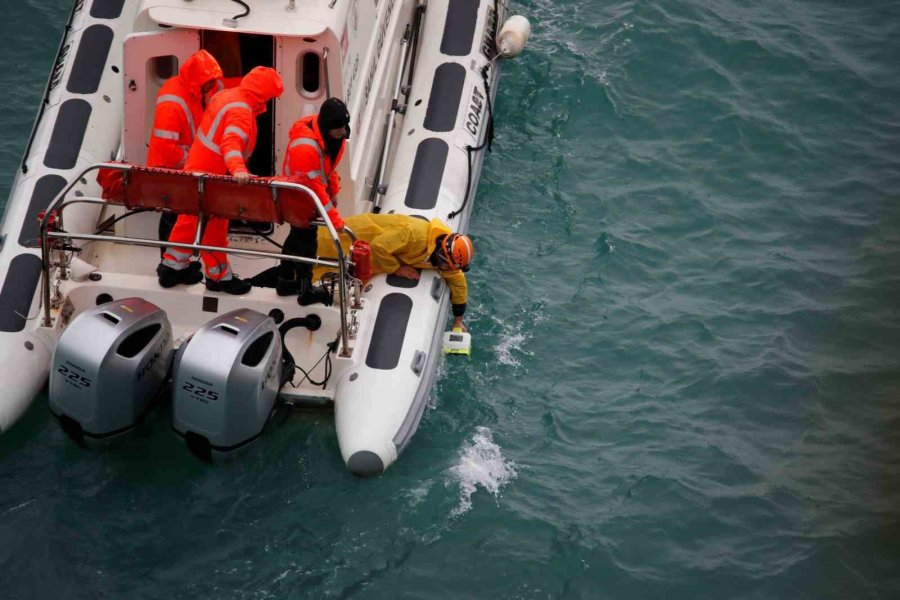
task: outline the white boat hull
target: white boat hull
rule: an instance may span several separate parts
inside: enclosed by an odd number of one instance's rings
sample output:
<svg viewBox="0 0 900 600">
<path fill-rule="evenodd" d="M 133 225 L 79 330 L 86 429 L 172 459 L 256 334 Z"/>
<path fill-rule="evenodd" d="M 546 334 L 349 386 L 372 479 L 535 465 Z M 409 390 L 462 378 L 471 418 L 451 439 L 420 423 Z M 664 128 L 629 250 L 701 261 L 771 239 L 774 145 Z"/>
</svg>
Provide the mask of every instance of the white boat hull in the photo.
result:
<svg viewBox="0 0 900 600">
<path fill-rule="evenodd" d="M 489 63 L 480 43 L 490 30 L 492 2 L 483 0 L 477 8 L 471 44 L 467 52 L 453 55 L 440 51 L 449 45 L 442 40 L 460 35 L 447 24 L 449 0 L 429 1 L 422 37 L 443 42 L 420 51 L 405 119 L 399 133 L 399 144 L 388 179 L 388 190 L 381 205 L 382 210 L 445 220 L 455 231 L 466 232 L 480 170 L 482 153 L 475 151 L 470 175 L 468 146 L 476 147 L 483 143 L 487 134 L 487 95 L 493 92 L 497 78 L 496 62 L 487 72 L 492 90 L 486 91 L 481 71 Z M 386 469 L 408 445 L 424 413 L 437 364 L 441 357 L 441 340 L 449 308 L 448 292 L 436 271 L 429 271 L 411 288 L 408 281 L 381 276 L 374 281 L 366 297 L 379 312 L 371 331 L 360 336 L 371 341 L 362 349 L 367 359 L 340 380 L 335 401 L 336 429 L 343 458 L 352 472 L 368 476 Z M 469 197 L 466 202 L 467 180 L 470 176 Z"/>
<path fill-rule="evenodd" d="M 211 297 L 200 286 L 179 290 L 161 290 L 151 274 L 158 257 L 154 249 L 111 250 L 109 243 L 87 242 L 81 258 L 96 265 L 103 281 L 58 281 L 58 273 L 50 273 L 60 300 L 52 302 L 52 326 L 41 328 L 40 257 L 36 216 L 85 167 L 117 157 L 143 159 L 144 133 L 138 131 L 153 95 L 130 77 L 139 77 L 155 39 L 171 39 L 171 53 L 185 53 L 201 38 L 180 20 L 214 7 L 215 2 L 126 1 L 119 15 L 100 14 L 88 0 L 74 17 L 45 111 L 39 117 L 23 169 L 17 174 L 2 227 L 4 244 L 0 253 L 0 360 L 15 367 L 1 377 L 7 393 L 0 401 L 0 431 L 8 430 L 46 383 L 56 339 L 70 321 L 102 294 L 144 297 L 167 310 L 177 338 L 187 336 L 219 313 L 246 305 L 264 313 L 276 307 L 288 317 L 318 313 L 331 340 L 339 325 L 334 308 L 298 307 L 291 298 L 278 298 L 272 290 L 256 289 L 246 298 Z M 491 0 L 428 0 L 406 113 L 389 117 L 403 45 L 398 42 L 414 16 L 414 0 L 388 0 L 374 6 L 330 7 L 322 1 L 314 51 L 323 51 L 350 33 L 350 40 L 332 60 L 331 94 L 348 98 L 354 130 L 350 156 L 341 166 L 343 185 L 339 206 L 345 215 L 371 210 L 372 187 L 382 147 L 390 147 L 379 210 L 442 219 L 457 231 L 466 232 L 481 165 L 483 144 L 487 135 L 488 107 L 498 76 L 498 62 L 488 66 L 497 10 L 504 14 L 505 4 Z M 365 293 L 350 356 L 335 356 L 332 378 L 321 390 L 307 383 L 281 392 L 293 401 L 334 402 L 336 430 L 342 455 L 352 473 L 369 476 L 383 472 L 408 445 L 423 415 L 440 355 L 440 338 L 447 321 L 450 295 L 436 271 L 425 271 L 416 285 L 393 277 L 376 276 Z M 260 6 L 246 19 L 246 32 L 265 32 L 267 24 L 276 27 L 280 60 L 307 41 L 286 36 L 282 15 Z M 285 68 L 286 94 L 276 105 L 276 115 L 306 114 L 319 100 L 294 92 L 297 75 Z M 66 213 L 67 232 L 94 232 L 103 207 L 85 204 Z M 116 234 L 152 238 L 156 216 L 147 212 L 116 225 Z M 285 342 L 318 358 L 327 344 L 307 334 L 291 333 Z M 273 140 L 275 161 L 280 164 L 291 119 L 278 116 Z M 260 261 L 233 259 L 235 272 L 249 274 L 260 271 Z M 92 178 L 75 185 L 75 195 L 98 196 L 100 190 Z M 253 249 L 268 242 L 233 235 L 230 245 Z M 378 16 L 378 32 L 356 32 L 360 21 Z M 126 38 L 137 31 L 144 37 L 131 36 L 133 55 L 122 56 Z M 385 120 L 396 119 L 392 137 L 385 145 Z M 310 374 L 317 379 L 326 373 L 318 362 Z M 197 22 L 213 28 L 207 14 Z M 284 66 L 296 64 L 294 58 L 284 58 Z"/>
<path fill-rule="evenodd" d="M 32 331 L 24 331 L 14 334 L 4 334 L 0 349 L 0 364 L 6 365 L 7 371 L 3 377 L 5 389 L 0 406 L 0 433 L 7 431 L 26 411 L 34 399 L 44 387 L 48 378 L 53 348 L 52 341 Z"/>
</svg>

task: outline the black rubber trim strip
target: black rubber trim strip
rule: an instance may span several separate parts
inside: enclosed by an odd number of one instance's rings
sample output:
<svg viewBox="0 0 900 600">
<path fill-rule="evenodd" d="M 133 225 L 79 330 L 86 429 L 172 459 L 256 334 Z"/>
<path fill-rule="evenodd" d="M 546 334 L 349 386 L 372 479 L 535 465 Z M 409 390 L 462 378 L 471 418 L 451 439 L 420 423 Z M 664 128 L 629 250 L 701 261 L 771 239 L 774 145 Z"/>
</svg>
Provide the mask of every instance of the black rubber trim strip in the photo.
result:
<svg viewBox="0 0 900 600">
<path fill-rule="evenodd" d="M 90 14 L 91 17 L 101 19 L 117 19 L 121 14 L 125 0 L 94 0 L 91 7 Z"/>
<path fill-rule="evenodd" d="M 85 30 L 81 37 L 75 60 L 68 79 L 67 90 L 72 93 L 85 94 L 92 94 L 98 90 L 114 35 L 112 29 L 105 25 L 92 25 Z"/>
<path fill-rule="evenodd" d="M 462 65 L 455 63 L 444 63 L 436 69 L 424 123 L 426 129 L 437 132 L 448 132 L 452 130 L 456 122 L 466 74 L 465 69 Z"/>
<path fill-rule="evenodd" d="M 41 274 L 42 263 L 40 258 L 31 254 L 20 254 L 12 259 L 0 293 L 0 332 L 18 332 L 23 330 L 26 323 L 25 317 L 29 312 Z"/>
<path fill-rule="evenodd" d="M 444 140 L 437 138 L 427 138 L 420 142 L 417 149 L 410 178 L 410 183 L 406 193 L 405 202 L 408 207 L 421 210 L 430 210 L 436 206 L 450 146 Z"/>
<path fill-rule="evenodd" d="M 408 289 L 415 288 L 418 284 L 419 280 L 415 280 L 402 277 L 394 275 L 389 275 L 385 278 L 388 284 L 393 287 Z M 421 269 L 417 271 L 421 273 Z"/>
<path fill-rule="evenodd" d="M 464 56 L 470 53 L 473 42 L 480 0 L 450 0 L 448 5 L 447 14 L 440 50 L 444 54 L 454 56 Z"/>
<path fill-rule="evenodd" d="M 70 99 L 63 103 L 59 110 L 51 137 L 50 143 L 44 158 L 45 167 L 58 169 L 72 169 L 76 164 L 91 113 L 91 105 L 84 99 Z"/>
<path fill-rule="evenodd" d="M 392 293 L 384 297 L 380 304 L 366 359 L 366 365 L 372 369 L 390 370 L 395 368 L 398 364 L 409 319 L 413 304 L 411 298 L 401 293 Z"/>
<path fill-rule="evenodd" d="M 17 242 L 24 247 L 40 247 L 38 214 L 46 209 L 50 203 L 62 190 L 66 184 L 66 180 L 58 175 L 45 175 L 37 181 L 33 190 L 27 213 Z"/>
</svg>

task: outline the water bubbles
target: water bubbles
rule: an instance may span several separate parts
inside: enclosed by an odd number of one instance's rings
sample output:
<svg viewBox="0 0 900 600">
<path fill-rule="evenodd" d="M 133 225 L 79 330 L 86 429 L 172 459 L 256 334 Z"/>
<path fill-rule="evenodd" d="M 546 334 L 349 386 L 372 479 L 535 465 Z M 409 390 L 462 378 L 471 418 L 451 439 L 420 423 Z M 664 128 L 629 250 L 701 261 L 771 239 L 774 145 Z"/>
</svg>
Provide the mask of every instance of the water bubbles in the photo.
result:
<svg viewBox="0 0 900 600">
<path fill-rule="evenodd" d="M 602 85 L 606 87 L 610 87 L 610 82 L 607 70 L 603 70 L 599 71 L 596 76 L 598 82 Z"/>
<path fill-rule="evenodd" d="M 528 337 L 520 331 L 506 332 L 502 335 L 498 344 L 495 348 L 497 355 L 498 363 L 505 365 L 515 367 L 521 366 L 521 362 L 515 357 L 514 352 L 523 352 L 522 345 Z"/>
<path fill-rule="evenodd" d="M 500 447 L 493 441 L 490 429 L 483 427 L 477 427 L 471 441 L 464 446 L 455 465 L 449 469 L 451 480 L 459 483 L 460 490 L 459 503 L 450 515 L 456 517 L 464 514 L 472 508 L 472 496 L 480 486 L 493 495 L 498 502 L 501 488 L 517 476 L 517 467 L 513 462 L 503 457 Z"/>
<path fill-rule="evenodd" d="M 539 301 L 520 309 L 519 313 L 511 318 L 504 318 L 492 317 L 501 328 L 498 344 L 494 347 L 497 358 L 497 362 L 503 365 L 514 367 L 522 366 L 519 356 L 530 356 L 534 354 L 525 349 L 525 345 L 533 337 L 535 326 L 545 321 L 548 317 L 544 309 L 544 303 Z"/>
</svg>

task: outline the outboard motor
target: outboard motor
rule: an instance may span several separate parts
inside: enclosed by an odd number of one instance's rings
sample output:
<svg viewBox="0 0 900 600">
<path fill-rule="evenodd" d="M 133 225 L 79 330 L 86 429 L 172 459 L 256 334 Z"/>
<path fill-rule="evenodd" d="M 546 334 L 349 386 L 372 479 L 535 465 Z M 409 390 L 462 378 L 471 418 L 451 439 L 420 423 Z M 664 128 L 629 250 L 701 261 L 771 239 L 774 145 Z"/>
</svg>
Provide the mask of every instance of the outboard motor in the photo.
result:
<svg viewBox="0 0 900 600">
<path fill-rule="evenodd" d="M 213 454 L 228 453 L 245 445 L 260 435 L 272 414 L 282 381 L 282 341 L 275 323 L 269 316 L 250 309 L 240 309 L 219 316 L 197 331 L 176 353 L 173 368 L 173 429 L 184 438 L 191 452 L 207 462 L 212 462 Z"/>
<path fill-rule="evenodd" d="M 141 419 L 166 382 L 173 347 L 171 326 L 164 310 L 138 297 L 108 302 L 88 310 L 76 317 L 61 335 L 53 356 L 49 385 L 50 409 L 65 431 L 81 446 L 91 439 L 98 440 L 128 431 Z"/>
</svg>

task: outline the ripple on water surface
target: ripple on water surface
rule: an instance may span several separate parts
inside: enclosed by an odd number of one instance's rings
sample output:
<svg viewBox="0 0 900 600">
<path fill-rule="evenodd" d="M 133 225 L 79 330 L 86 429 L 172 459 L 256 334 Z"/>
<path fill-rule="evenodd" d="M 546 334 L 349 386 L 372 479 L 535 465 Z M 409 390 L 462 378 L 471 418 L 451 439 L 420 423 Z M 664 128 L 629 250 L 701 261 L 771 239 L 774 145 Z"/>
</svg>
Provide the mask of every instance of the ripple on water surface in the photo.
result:
<svg viewBox="0 0 900 600">
<path fill-rule="evenodd" d="M 505 65 L 497 100 L 494 150 L 486 159 L 470 228 L 476 247 L 466 324 L 473 333 L 473 357 L 443 357 L 419 432 L 398 462 L 381 479 L 357 480 L 345 472 L 329 413 L 297 413 L 237 461 L 212 470 L 196 463 L 172 437 L 164 409 L 131 441 L 102 453 L 85 453 L 70 444 L 47 416 L 45 398 L 0 445 L 0 559 L 4 597 L 369 598 L 892 598 L 900 595 L 900 428 L 899 354 L 900 242 L 900 104 L 900 4 L 759 0 L 672 1 L 524 0 L 511 6 L 531 18 L 535 35 L 522 57 Z M 0 163 L 10 185 L 53 57 L 68 5 L 47 0 L 29 0 L 4 7 L 6 109 L 0 114 Z"/>
</svg>

